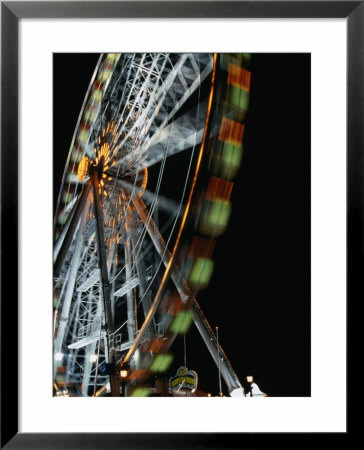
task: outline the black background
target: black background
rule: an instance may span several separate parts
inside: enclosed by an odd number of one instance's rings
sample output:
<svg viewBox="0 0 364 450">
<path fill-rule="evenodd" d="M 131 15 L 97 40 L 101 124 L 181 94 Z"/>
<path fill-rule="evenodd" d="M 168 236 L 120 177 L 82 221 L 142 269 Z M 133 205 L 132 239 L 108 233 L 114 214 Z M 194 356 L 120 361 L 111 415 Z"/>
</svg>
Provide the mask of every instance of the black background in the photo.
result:
<svg viewBox="0 0 364 450">
<path fill-rule="evenodd" d="M 229 225 L 224 235 L 219 237 L 214 254 L 215 267 L 212 279 L 207 289 L 199 293 L 198 300 L 212 327 L 219 326 L 220 343 L 242 382 L 247 375 L 253 375 L 261 390 L 272 396 L 309 396 L 311 384 L 310 347 L 310 54 L 253 54 L 251 66 L 251 100 L 245 129 L 243 163 L 235 180 L 231 199 L 233 207 Z M 65 163 L 72 136 L 87 88 L 98 58 L 97 54 L 54 54 L 54 198 L 57 197 Z M 186 338 L 188 368 L 198 371 L 200 388 L 215 395 L 218 391 L 218 375 L 216 367 L 196 330 L 192 327 Z M 183 362 L 183 345 L 181 337 L 174 344 L 175 359 L 170 374 Z"/>
</svg>

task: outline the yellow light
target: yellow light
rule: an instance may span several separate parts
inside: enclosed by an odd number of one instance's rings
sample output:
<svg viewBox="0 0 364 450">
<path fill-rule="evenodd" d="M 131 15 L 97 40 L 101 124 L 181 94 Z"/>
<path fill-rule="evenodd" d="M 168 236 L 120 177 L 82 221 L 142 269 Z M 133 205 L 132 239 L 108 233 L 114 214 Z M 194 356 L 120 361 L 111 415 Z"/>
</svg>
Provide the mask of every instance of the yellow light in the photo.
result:
<svg viewBox="0 0 364 450">
<path fill-rule="evenodd" d="M 252 383 L 253 381 L 253 376 L 247 376 L 246 378 L 248 383 Z"/>
<path fill-rule="evenodd" d="M 145 166 L 144 171 L 144 176 L 143 181 L 141 187 L 141 194 L 139 195 L 143 195 L 143 194 L 146 188 L 148 179 L 148 170 Z"/>
<path fill-rule="evenodd" d="M 88 156 L 85 155 L 81 160 L 79 163 L 77 173 L 78 179 L 83 182 L 88 172 L 89 163 L 89 159 Z"/>
<path fill-rule="evenodd" d="M 127 378 L 128 375 L 128 371 L 124 369 L 120 371 L 120 378 L 124 378 L 123 379 Z"/>
</svg>

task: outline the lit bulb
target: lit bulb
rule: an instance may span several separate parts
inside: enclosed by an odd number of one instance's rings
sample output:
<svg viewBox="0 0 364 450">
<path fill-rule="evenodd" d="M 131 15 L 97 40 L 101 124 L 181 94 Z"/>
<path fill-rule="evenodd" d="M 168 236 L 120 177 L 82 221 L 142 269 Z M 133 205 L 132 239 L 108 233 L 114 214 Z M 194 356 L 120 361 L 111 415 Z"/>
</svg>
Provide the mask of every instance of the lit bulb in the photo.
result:
<svg viewBox="0 0 364 450">
<path fill-rule="evenodd" d="M 128 371 L 126 370 L 121 370 L 120 373 L 120 377 L 122 378 L 126 378 L 128 375 Z"/>
</svg>

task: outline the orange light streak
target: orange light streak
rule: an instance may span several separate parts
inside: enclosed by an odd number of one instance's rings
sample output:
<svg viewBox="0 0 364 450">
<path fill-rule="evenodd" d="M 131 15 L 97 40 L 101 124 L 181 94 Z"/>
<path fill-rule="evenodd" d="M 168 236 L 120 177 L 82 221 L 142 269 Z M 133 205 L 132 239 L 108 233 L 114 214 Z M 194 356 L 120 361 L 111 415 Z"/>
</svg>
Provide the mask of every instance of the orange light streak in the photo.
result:
<svg viewBox="0 0 364 450">
<path fill-rule="evenodd" d="M 219 178 L 211 176 L 209 182 L 206 194 L 206 200 L 212 201 L 217 198 L 222 199 L 228 201 L 232 192 L 233 184 L 232 182 Z"/>
<path fill-rule="evenodd" d="M 249 92 L 250 88 L 251 72 L 250 72 L 243 68 L 231 63 L 229 63 L 229 67 L 228 78 L 227 83 Z"/>
<path fill-rule="evenodd" d="M 245 126 L 244 124 L 241 124 L 225 117 L 223 117 L 221 124 L 218 140 L 230 143 L 233 145 L 240 146 L 242 143 Z"/>
<path fill-rule="evenodd" d="M 192 197 L 196 183 L 198 174 L 200 167 L 203 153 L 205 146 L 212 103 L 214 91 L 214 86 L 216 74 L 216 70 L 217 54 L 215 53 L 213 57 L 213 65 L 211 86 L 209 96 L 203 137 L 199 152 L 198 158 L 189 196 L 181 222 L 179 230 L 173 250 L 171 254 L 171 257 L 167 265 L 158 290 L 152 305 L 148 313 L 137 337 L 123 360 L 122 365 L 126 363 L 133 354 L 146 329 L 153 317 L 160 301 L 163 288 L 170 275 L 181 236 L 183 228 L 184 227 L 191 204 Z"/>
</svg>

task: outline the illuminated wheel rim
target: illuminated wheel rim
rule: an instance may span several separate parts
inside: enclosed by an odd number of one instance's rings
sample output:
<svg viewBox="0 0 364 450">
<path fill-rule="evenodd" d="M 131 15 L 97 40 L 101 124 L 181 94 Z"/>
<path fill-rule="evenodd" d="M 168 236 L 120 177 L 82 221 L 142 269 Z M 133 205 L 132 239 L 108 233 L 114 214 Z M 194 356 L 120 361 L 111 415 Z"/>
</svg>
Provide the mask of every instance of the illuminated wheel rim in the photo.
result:
<svg viewBox="0 0 364 450">
<path fill-rule="evenodd" d="M 55 313 L 54 362 L 54 386 L 57 391 L 65 387 L 74 395 L 99 395 L 112 391 L 115 395 L 115 386 L 121 383 L 127 395 L 149 395 L 149 375 L 163 373 L 174 359 L 170 347 L 176 335 L 187 332 L 192 321 L 191 304 L 198 291 L 209 283 L 213 267 L 212 256 L 215 240 L 226 228 L 231 208 L 229 201 L 233 178 L 241 161 L 243 124 L 248 98 L 250 74 L 243 66 L 249 59 L 241 55 L 183 54 L 107 54 L 101 55 L 85 99 L 71 145 L 57 206 L 55 221 L 55 236 L 61 244 L 84 194 L 82 211 L 64 257 L 55 272 L 54 309 Z"/>
</svg>

